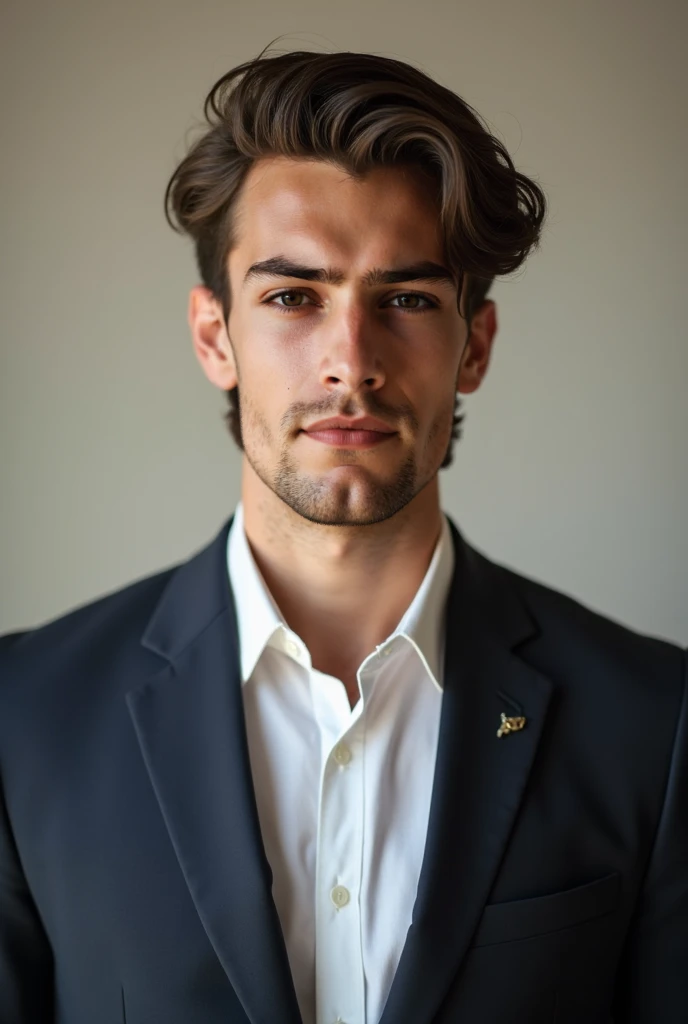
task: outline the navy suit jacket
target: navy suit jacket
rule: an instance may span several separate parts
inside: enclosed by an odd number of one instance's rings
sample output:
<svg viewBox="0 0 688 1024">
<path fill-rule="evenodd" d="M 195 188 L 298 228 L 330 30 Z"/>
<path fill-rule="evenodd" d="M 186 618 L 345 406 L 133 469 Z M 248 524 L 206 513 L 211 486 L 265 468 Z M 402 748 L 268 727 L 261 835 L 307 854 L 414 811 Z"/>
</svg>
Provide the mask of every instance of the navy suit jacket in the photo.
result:
<svg viewBox="0 0 688 1024">
<path fill-rule="evenodd" d="M 132 584 L 34 629 L 5 635 L 0 642 L 0 1024 L 301 1024 L 259 827 L 244 724 L 235 611 L 225 560 L 229 519 L 209 545 L 185 562 Z M 381 1022 L 387 1024 L 683 1024 L 688 1020 L 688 723 L 685 654 L 678 646 L 625 629 L 561 594 L 493 563 L 469 545 L 451 524 L 457 564 L 448 601 L 445 684 L 429 826 L 413 918 Z M 526 716 L 525 729 L 497 738 L 501 714 Z"/>
</svg>

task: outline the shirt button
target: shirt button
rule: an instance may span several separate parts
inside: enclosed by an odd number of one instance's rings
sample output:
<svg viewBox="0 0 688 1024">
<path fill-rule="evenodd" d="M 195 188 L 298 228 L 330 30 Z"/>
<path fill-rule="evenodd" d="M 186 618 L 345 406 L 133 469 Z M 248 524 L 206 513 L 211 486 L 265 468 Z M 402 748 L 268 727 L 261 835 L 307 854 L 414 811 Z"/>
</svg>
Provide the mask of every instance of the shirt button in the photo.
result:
<svg viewBox="0 0 688 1024">
<path fill-rule="evenodd" d="M 338 910 L 347 905 L 350 900 L 350 895 L 348 889 L 343 886 L 335 886 L 331 891 L 331 899 Z"/>
<path fill-rule="evenodd" d="M 295 657 L 299 654 L 299 649 L 296 643 L 292 641 L 287 641 L 285 645 L 286 652 L 291 655 Z"/>
<path fill-rule="evenodd" d="M 348 746 L 340 742 L 334 749 L 333 754 L 334 759 L 338 765 L 345 766 L 349 764 L 352 758 L 351 752 Z"/>
</svg>

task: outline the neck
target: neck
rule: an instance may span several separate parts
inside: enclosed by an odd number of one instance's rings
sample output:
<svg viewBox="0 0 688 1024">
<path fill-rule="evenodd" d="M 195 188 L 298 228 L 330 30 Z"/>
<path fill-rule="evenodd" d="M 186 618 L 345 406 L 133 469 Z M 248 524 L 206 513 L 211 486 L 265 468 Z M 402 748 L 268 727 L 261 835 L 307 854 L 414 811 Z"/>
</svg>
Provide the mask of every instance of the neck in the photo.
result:
<svg viewBox="0 0 688 1024">
<path fill-rule="evenodd" d="M 441 528 L 438 479 L 434 478 L 406 507 L 386 521 L 368 526 L 326 526 L 310 522 L 293 511 L 260 480 L 244 458 L 242 501 L 246 536 L 259 569 L 288 626 L 307 644 L 315 667 L 339 678 L 351 677 L 363 659 L 394 630 L 412 600 L 428 568 Z"/>
</svg>

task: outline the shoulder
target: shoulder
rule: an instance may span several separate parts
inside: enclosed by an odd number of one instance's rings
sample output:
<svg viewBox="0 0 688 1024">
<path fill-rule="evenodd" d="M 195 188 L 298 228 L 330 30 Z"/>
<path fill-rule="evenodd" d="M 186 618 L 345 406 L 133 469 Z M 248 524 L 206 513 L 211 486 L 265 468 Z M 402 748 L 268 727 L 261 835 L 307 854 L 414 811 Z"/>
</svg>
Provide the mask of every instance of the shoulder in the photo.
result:
<svg viewBox="0 0 688 1024">
<path fill-rule="evenodd" d="M 26 721 L 26 716 L 48 718 L 60 704 L 71 704 L 74 698 L 86 703 L 98 688 L 102 694 L 104 681 L 130 678 L 147 669 L 152 672 L 159 666 L 159 659 L 141 646 L 140 639 L 146 625 L 169 581 L 179 566 L 175 565 L 127 584 L 76 607 L 35 627 L 6 633 L 0 636 L 0 723 L 9 729 Z"/>
<path fill-rule="evenodd" d="M 9 664 L 16 660 L 38 658 L 49 651 L 52 656 L 57 656 L 73 647 L 86 637 L 97 640 L 103 633 L 121 632 L 141 621 L 150 614 L 171 576 L 179 566 L 175 565 L 166 569 L 131 582 L 75 607 L 32 628 L 10 632 L 0 635 L 0 665 Z"/>
<path fill-rule="evenodd" d="M 103 721 L 109 712 L 120 713 L 125 706 L 123 697 L 132 687 L 165 669 L 170 661 L 152 645 L 143 642 L 149 628 L 166 601 L 175 607 L 168 628 L 182 632 L 201 628 L 204 618 L 221 606 L 229 591 L 226 564 L 226 545 L 231 518 L 224 523 L 214 537 L 181 561 L 113 590 L 33 628 L 0 635 L 0 755 L 11 737 L 26 728 L 39 741 L 54 732 L 57 721 L 69 735 L 84 722 Z"/>
<path fill-rule="evenodd" d="M 512 648 L 513 655 L 550 682 L 552 693 L 547 741 L 556 753 L 555 762 L 576 765 L 576 771 L 602 785 L 598 771 L 604 771 L 604 786 L 617 793 L 626 791 L 654 816 L 658 811 L 672 764 L 678 764 L 688 725 L 688 661 L 685 650 L 675 642 L 635 630 L 555 588 L 491 560 L 473 549 L 469 556 L 478 575 L 484 582 L 483 593 L 496 607 L 510 602 L 529 624 L 517 646 Z"/>
<path fill-rule="evenodd" d="M 602 694 L 619 688 L 629 699 L 636 693 L 648 700 L 665 696 L 672 705 L 681 700 L 686 674 L 686 653 L 683 647 L 674 641 L 637 630 L 591 607 L 586 603 L 553 587 L 491 559 L 469 545 L 471 560 L 492 600 L 501 592 L 509 591 L 526 611 L 533 625 L 532 634 L 523 649 L 523 656 L 543 672 L 560 681 L 580 688 L 599 687 Z"/>
</svg>

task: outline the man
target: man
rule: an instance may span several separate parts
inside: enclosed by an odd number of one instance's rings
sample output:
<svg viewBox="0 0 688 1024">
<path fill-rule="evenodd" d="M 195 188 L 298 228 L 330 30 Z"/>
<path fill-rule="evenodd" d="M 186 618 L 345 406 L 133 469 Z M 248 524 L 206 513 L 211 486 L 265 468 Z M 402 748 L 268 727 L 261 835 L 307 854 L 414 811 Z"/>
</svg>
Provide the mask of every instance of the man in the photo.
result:
<svg viewBox="0 0 688 1024">
<path fill-rule="evenodd" d="M 546 203 L 537 185 L 516 171 L 504 149 L 461 99 L 406 64 L 369 55 L 293 53 L 251 61 L 219 80 L 207 100 L 208 129 L 177 168 L 167 189 L 169 218 L 194 238 L 203 283 L 190 291 L 189 320 L 195 352 L 209 380 L 230 395 L 229 426 L 244 451 L 240 505 L 212 542 L 191 559 L 32 630 L 3 637 L 0 665 L 0 763 L 4 800 L 0 822 L 0 1024 L 153 1024 L 486 1024 L 680 1024 L 688 1007 L 688 750 L 684 651 L 666 642 L 639 635 L 479 555 L 441 510 L 437 472 L 451 461 L 457 395 L 476 391 L 488 370 L 497 324 L 489 281 L 519 266 L 538 240 Z"/>
</svg>

